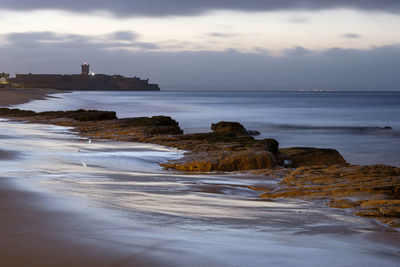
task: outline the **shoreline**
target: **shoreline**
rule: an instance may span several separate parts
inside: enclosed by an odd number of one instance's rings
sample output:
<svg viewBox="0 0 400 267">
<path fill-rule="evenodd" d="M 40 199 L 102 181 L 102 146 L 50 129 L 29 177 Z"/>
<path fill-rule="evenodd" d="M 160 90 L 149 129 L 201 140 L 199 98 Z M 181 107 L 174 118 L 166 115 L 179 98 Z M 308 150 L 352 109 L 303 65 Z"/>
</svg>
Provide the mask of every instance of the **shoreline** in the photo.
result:
<svg viewBox="0 0 400 267">
<path fill-rule="evenodd" d="M 0 213 L 2 217 L 0 224 L 0 248 L 2 252 L 0 263 L 5 266 L 25 266 L 28 262 L 30 266 L 156 266 L 162 266 L 166 264 L 159 258 L 152 258 L 150 253 L 135 253 L 116 238 L 108 236 L 107 229 L 115 229 L 122 232 L 129 231 L 129 227 L 133 229 L 138 226 L 119 223 L 116 213 L 110 215 L 115 217 L 116 223 L 110 219 L 106 220 L 92 214 L 103 211 L 100 207 L 98 211 L 84 203 L 72 204 L 74 208 L 63 207 L 65 201 L 70 201 L 68 197 L 63 196 L 59 197 L 52 193 L 37 192 L 25 189 L 13 184 L 12 178 L 1 177 L 0 184 Z"/>
<path fill-rule="evenodd" d="M 238 266 L 223 255 L 233 246 L 228 242 L 225 249 L 218 246 L 234 237 L 217 237 L 222 229 L 207 231 L 199 229 L 191 241 L 192 234 L 182 236 L 178 235 L 185 230 L 169 226 L 159 227 L 144 225 L 140 222 L 121 220 L 119 213 L 93 205 L 89 202 L 77 203 L 67 203 L 74 197 L 58 196 L 54 193 L 39 192 L 23 189 L 13 183 L 12 178 L 3 178 L 0 182 L 0 210 L 2 217 L 0 224 L 0 248 L 5 256 L 0 259 L 0 263 L 6 266 L 22 266 L 28 264 L 32 266 L 189 266 Z M 339 253 L 344 257 L 338 261 L 345 265 L 354 264 L 352 253 L 347 254 L 342 245 L 350 249 L 360 249 L 354 262 L 364 264 L 368 262 L 383 263 L 387 266 L 396 266 L 397 249 L 400 245 L 398 233 L 388 231 L 377 225 L 369 227 L 366 221 L 362 227 L 351 228 L 338 226 L 315 228 L 315 232 L 292 233 L 283 227 L 281 231 L 292 237 L 274 242 L 280 235 L 276 228 L 265 226 L 271 234 L 262 235 L 267 241 L 267 247 L 259 248 L 260 237 L 250 237 L 258 251 L 244 249 L 237 252 L 248 260 L 255 257 L 255 261 L 241 261 L 240 265 L 257 266 L 279 262 L 288 266 L 308 266 L 314 259 L 306 257 L 313 255 L 317 262 L 321 261 L 319 252 L 332 259 Z M 217 250 L 209 258 L 206 251 L 210 251 L 209 246 L 217 246 Z M 318 241 L 327 246 L 332 245 L 333 253 L 326 246 L 322 251 L 318 246 Z M 316 237 L 317 243 L 304 245 L 305 240 Z M 291 252 L 290 248 L 295 249 L 304 246 L 302 252 Z M 361 251 L 368 252 L 368 260 L 362 256 Z M 353 237 L 343 237 L 343 233 L 349 233 Z M 260 261 L 260 252 L 265 258 Z M 336 266 L 329 264 L 325 262 L 325 266 Z M 331 241 L 325 243 L 326 238 Z M 290 249 L 280 251 L 276 249 Z M 268 237 L 273 239 L 268 242 Z M 239 231 L 243 236 L 244 232 Z"/>
<path fill-rule="evenodd" d="M 0 224 L 2 228 L 0 236 L 6 238 L 2 240 L 13 242 L 1 242 L 4 253 L 13 257 L 3 264 L 12 265 L 22 265 L 27 262 L 33 262 L 39 266 L 68 266 L 72 265 L 79 266 L 122 266 L 126 265 L 157 266 L 175 265 L 173 261 L 166 261 L 159 258 L 147 258 L 141 253 L 133 253 L 122 244 L 107 243 L 111 240 L 101 239 L 101 235 L 95 235 L 107 227 L 115 227 L 115 225 L 102 222 L 97 228 L 88 229 L 99 222 L 79 213 L 73 214 L 62 211 L 54 212 L 46 206 L 46 196 L 32 192 L 26 192 L 15 187 L 5 178 L 0 183 L 1 213 L 6 216 Z M 0 151 L 0 162 L 2 157 L 8 158 L 18 156 L 6 151 Z M 391 242 L 396 248 L 400 245 L 394 237 Z M 377 239 L 382 238 L 379 232 Z M 42 242 L 43 238 L 47 242 Z M 28 231 L 26 228 L 29 223 Z"/>
<path fill-rule="evenodd" d="M 1 94 L 0 102 L 0 106 L 10 106 L 27 103 L 36 100 L 42 100 L 52 98 L 54 94 L 63 93 L 67 93 L 71 91 L 66 91 L 62 90 L 47 88 L 49 89 L 35 88 L 28 88 L 24 89 L 16 88 L 0 88 L 0 96 Z"/>
<path fill-rule="evenodd" d="M 25 110 L 2 108 L 0 112 L 0 116 L 16 121 L 50 124 L 71 127 L 71 130 L 86 138 L 120 141 L 128 141 L 161 145 L 186 151 L 180 159 L 172 159 L 159 165 L 164 168 L 189 173 L 199 173 L 245 171 L 254 171 L 263 176 L 277 177 L 281 180 L 276 188 L 266 188 L 248 187 L 260 193 L 258 197 L 267 199 L 288 198 L 295 198 L 313 200 L 325 199 L 330 207 L 336 208 L 351 209 L 357 216 L 374 218 L 394 228 L 400 228 L 400 168 L 384 165 L 372 165 L 362 166 L 352 165 L 345 160 L 339 152 L 333 149 L 327 149 L 307 147 L 279 148 L 279 141 L 270 138 L 257 141 L 253 136 L 259 132 L 246 130 L 239 122 L 221 122 L 211 125 L 212 132 L 206 133 L 184 134 L 178 123 L 170 117 L 160 116 L 118 119 L 114 111 L 85 110 L 36 112 L 29 110 Z"/>
</svg>

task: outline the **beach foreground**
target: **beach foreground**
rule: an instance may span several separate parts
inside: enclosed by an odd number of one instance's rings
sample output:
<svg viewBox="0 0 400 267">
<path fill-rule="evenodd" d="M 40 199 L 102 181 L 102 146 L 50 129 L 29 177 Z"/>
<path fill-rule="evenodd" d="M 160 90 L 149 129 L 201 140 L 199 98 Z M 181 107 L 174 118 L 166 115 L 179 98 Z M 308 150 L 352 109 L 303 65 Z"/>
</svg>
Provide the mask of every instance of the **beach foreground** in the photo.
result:
<svg viewBox="0 0 400 267">
<path fill-rule="evenodd" d="M 29 88 L 24 89 L 10 88 L 0 88 L 0 106 L 9 106 L 19 104 L 26 103 L 33 100 L 40 100 L 50 98 L 52 94 L 61 93 L 65 93 L 69 91 L 63 91 L 55 89 Z"/>
</svg>

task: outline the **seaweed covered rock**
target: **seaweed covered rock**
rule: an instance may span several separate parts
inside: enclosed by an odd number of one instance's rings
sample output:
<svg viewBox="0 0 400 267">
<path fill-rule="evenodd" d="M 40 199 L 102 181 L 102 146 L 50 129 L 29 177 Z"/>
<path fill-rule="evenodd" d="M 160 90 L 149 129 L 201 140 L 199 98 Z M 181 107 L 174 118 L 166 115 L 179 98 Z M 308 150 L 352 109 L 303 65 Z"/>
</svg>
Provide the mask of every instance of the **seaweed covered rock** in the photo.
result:
<svg viewBox="0 0 400 267">
<path fill-rule="evenodd" d="M 268 198 L 293 197 L 325 199 L 329 200 L 329 206 L 337 208 L 349 208 L 355 210 L 357 216 L 372 217 L 376 218 L 392 227 L 399 227 L 400 211 L 400 168 L 384 165 L 359 166 L 351 165 L 345 166 L 335 165 L 330 167 L 318 166 L 306 166 L 300 167 L 290 172 L 282 179 L 278 188 L 272 191 L 262 194 L 261 197 Z"/>
<path fill-rule="evenodd" d="M 248 170 L 259 169 L 274 168 L 276 165 L 276 161 L 272 153 L 265 151 L 240 151 L 228 153 L 224 152 L 218 153 L 197 153 L 188 155 L 178 160 L 171 161 L 167 163 L 159 164 L 166 169 L 172 169 L 184 171 L 197 172 L 226 171 Z"/>
<path fill-rule="evenodd" d="M 215 132 L 216 133 L 230 134 L 231 135 L 238 136 L 255 135 L 259 135 L 259 131 L 249 131 L 244 128 L 241 124 L 237 122 L 232 122 L 222 121 L 215 124 L 213 123 L 211 126 L 211 130 Z"/>
<path fill-rule="evenodd" d="M 340 154 L 337 150 L 331 149 L 314 148 L 306 147 L 295 147 L 293 148 L 288 148 L 280 149 L 279 151 L 281 155 L 282 159 L 286 161 L 288 166 L 293 167 L 307 166 L 318 165 L 324 165 L 328 166 L 335 165 L 346 165 L 346 161 Z"/>
</svg>

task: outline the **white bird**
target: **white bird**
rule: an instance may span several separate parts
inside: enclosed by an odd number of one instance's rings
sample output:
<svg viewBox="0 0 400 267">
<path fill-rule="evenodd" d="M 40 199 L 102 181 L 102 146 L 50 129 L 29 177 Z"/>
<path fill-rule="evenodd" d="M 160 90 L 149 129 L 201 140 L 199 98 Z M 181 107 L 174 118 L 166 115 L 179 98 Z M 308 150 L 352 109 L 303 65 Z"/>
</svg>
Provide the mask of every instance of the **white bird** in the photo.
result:
<svg viewBox="0 0 400 267">
<path fill-rule="evenodd" d="M 91 143 L 92 140 L 90 139 L 89 138 L 88 143 Z"/>
</svg>

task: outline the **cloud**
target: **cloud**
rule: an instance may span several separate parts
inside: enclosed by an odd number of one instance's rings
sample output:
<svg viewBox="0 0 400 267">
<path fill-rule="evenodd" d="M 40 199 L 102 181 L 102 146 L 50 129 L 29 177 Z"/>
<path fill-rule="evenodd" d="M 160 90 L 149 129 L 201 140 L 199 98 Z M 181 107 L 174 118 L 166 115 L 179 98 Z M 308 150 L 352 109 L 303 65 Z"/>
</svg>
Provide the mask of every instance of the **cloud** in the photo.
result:
<svg viewBox="0 0 400 267">
<path fill-rule="evenodd" d="M 53 49 L 76 50 L 94 49 L 95 50 L 113 50 L 134 48 L 148 50 L 153 50 L 159 48 L 157 44 L 137 41 L 138 35 L 132 32 L 126 31 L 120 31 L 105 35 L 89 36 L 74 34 L 58 34 L 58 33 L 43 31 L 45 32 L 36 32 L 14 33 L 5 34 L 1 35 L 2 39 L 10 46 L 24 48 L 38 48 L 42 47 L 44 48 L 49 47 Z"/>
<path fill-rule="evenodd" d="M 111 39 L 125 41 L 131 41 L 137 38 L 137 35 L 134 33 L 130 31 L 117 31 L 119 32 L 115 32 L 108 36 L 111 38 Z"/>
<path fill-rule="evenodd" d="M 352 39 L 356 39 L 361 38 L 361 36 L 357 34 L 353 33 L 348 33 L 341 35 L 346 38 Z"/>
<path fill-rule="evenodd" d="M 291 49 L 288 49 L 283 51 L 283 55 L 294 57 L 303 56 L 314 54 L 314 52 L 310 50 L 304 49 L 306 48 L 299 46 L 297 46 Z"/>
<path fill-rule="evenodd" d="M 226 33 L 216 32 L 212 32 L 214 33 L 209 33 L 208 36 L 212 37 L 223 38 L 235 36 L 238 34 L 230 33 Z"/>
<path fill-rule="evenodd" d="M 119 16 L 166 16 L 181 15 L 186 16 L 200 14 L 210 11 L 219 10 L 252 11 L 300 10 L 313 10 L 339 8 L 348 8 L 364 10 L 373 10 L 397 13 L 400 11 L 400 1 L 396 0 L 304 0 L 300 1 L 296 0 L 245 0 L 206 0 L 198 1 L 176 0 L 116 0 L 112 1 L 106 0 L 99 0 L 95 1 L 87 0 L 71 0 L 67 1 L 63 0 L 34 0 L 3 0 L 1 5 L 3 9 L 24 10 L 53 9 L 66 10 L 76 12 L 106 11 Z"/>
<path fill-rule="evenodd" d="M 89 61 L 94 72 L 99 73 L 118 74 L 148 78 L 153 82 L 160 83 L 162 89 L 221 89 L 262 90 L 288 90 L 320 88 L 342 90 L 400 90 L 400 77 L 398 73 L 400 66 L 400 46 L 387 46 L 377 47 L 367 50 L 333 48 L 325 51 L 314 51 L 299 47 L 287 50 L 284 56 L 272 56 L 267 53 L 242 53 L 233 49 L 221 52 L 209 51 L 162 52 L 157 49 L 146 49 L 146 47 L 157 48 L 160 44 L 142 43 L 136 39 L 130 42 L 114 40 L 104 40 L 104 36 L 65 35 L 48 32 L 1 34 L 0 39 L 7 38 L 7 44 L 0 46 L 0 72 L 19 73 L 27 73 L 32 65 L 32 73 L 79 73 L 81 61 Z M 126 46 L 138 48 L 136 50 L 122 49 Z"/>
<path fill-rule="evenodd" d="M 288 21 L 292 23 L 299 23 L 297 24 L 307 23 L 308 21 L 308 19 L 307 18 L 299 17 L 292 17 L 294 18 L 290 18 Z"/>
</svg>

